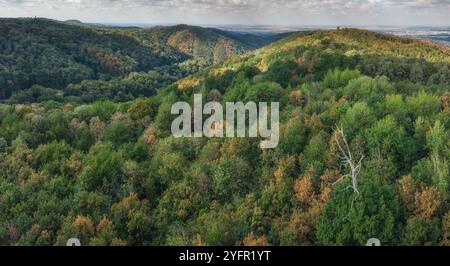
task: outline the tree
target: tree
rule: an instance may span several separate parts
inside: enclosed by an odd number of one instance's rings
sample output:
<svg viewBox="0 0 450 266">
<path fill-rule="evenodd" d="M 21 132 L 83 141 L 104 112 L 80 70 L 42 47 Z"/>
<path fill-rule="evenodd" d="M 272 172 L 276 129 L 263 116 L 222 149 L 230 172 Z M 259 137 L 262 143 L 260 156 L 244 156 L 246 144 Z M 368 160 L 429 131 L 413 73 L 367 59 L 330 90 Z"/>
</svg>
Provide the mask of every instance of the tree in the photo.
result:
<svg viewBox="0 0 450 266">
<path fill-rule="evenodd" d="M 355 196 L 352 201 L 352 207 L 356 200 L 358 200 L 360 196 L 360 192 L 358 187 L 359 179 L 362 168 L 362 164 L 364 157 L 363 155 L 358 159 L 353 157 L 353 156 L 348 143 L 345 135 L 342 129 L 337 128 L 335 131 L 334 136 L 337 145 L 341 153 L 342 159 L 342 163 L 344 167 L 350 167 L 350 174 L 344 176 L 336 182 L 338 182 L 347 177 L 351 177 L 351 188 L 355 194 Z"/>
<path fill-rule="evenodd" d="M 151 98 L 144 98 L 136 100 L 132 103 L 128 110 L 128 112 L 132 118 L 136 120 L 138 119 L 142 119 L 146 116 L 154 117 L 154 114 L 155 116 L 157 110 L 156 110 L 154 102 Z"/>
<path fill-rule="evenodd" d="M 221 162 L 214 168 L 212 176 L 213 180 L 213 190 L 218 199 L 222 202 L 229 200 L 233 195 L 240 196 L 244 195 L 248 190 L 251 183 L 252 172 L 252 168 L 246 161 L 241 158 L 226 158 Z"/>
<path fill-rule="evenodd" d="M 406 210 L 409 214 L 413 212 L 415 208 L 415 197 L 417 190 L 417 185 L 411 177 L 412 176 L 404 176 L 399 182 L 399 188 L 400 196 L 404 205 L 406 209 Z"/>
<path fill-rule="evenodd" d="M 194 239 L 194 244 L 200 244 L 200 243 L 212 246 L 219 245 L 234 245 L 239 238 L 239 234 L 240 228 L 236 224 L 231 212 L 226 206 L 221 206 L 218 202 L 213 202 L 210 207 L 199 214 L 197 218 L 193 221 L 194 223 L 192 228 L 195 236 L 196 234 L 198 239 Z"/>
<path fill-rule="evenodd" d="M 150 213 L 150 206 L 147 200 L 140 200 L 135 193 L 131 193 L 128 197 L 124 197 L 121 201 L 111 206 L 112 221 L 117 231 L 118 236 L 120 239 L 127 240 L 128 244 L 133 245 L 147 245 L 151 243 L 151 235 L 153 224 Z"/>
<path fill-rule="evenodd" d="M 341 128 L 343 132 L 344 130 L 349 141 L 356 137 L 358 134 L 362 133 L 364 129 L 371 127 L 376 120 L 376 118 L 372 110 L 366 103 L 362 102 L 358 102 L 350 108 L 347 111 L 340 121 L 341 121 Z"/>
<path fill-rule="evenodd" d="M 101 140 L 105 131 L 106 126 L 105 125 L 100 119 L 99 117 L 92 117 L 90 120 L 89 124 L 89 128 L 91 132 L 97 141 Z"/>
<path fill-rule="evenodd" d="M 90 243 L 91 246 L 107 246 L 112 245 L 114 239 L 116 234 L 114 230 L 112 221 L 104 217 L 98 224 L 95 229 L 95 237 L 91 238 Z"/>
<path fill-rule="evenodd" d="M 438 119 L 433 127 L 427 132 L 426 137 L 427 145 L 431 152 L 431 157 L 430 159 L 433 166 L 433 178 L 434 184 L 436 184 L 441 192 L 445 194 L 448 192 L 449 186 L 449 180 L 450 176 L 449 163 L 448 159 L 450 155 L 450 141 L 449 134 Z"/>
<path fill-rule="evenodd" d="M 106 128 L 103 137 L 104 140 L 110 142 L 117 147 L 123 144 L 123 143 L 132 141 L 134 139 L 136 131 L 135 126 L 132 120 L 128 116 L 121 113 L 116 113 L 111 117 L 110 124 Z"/>
<path fill-rule="evenodd" d="M 295 62 L 290 60 L 286 61 L 276 60 L 270 66 L 266 74 L 265 75 L 265 79 L 271 81 L 276 82 L 285 88 L 289 85 L 295 86 L 301 76 L 306 75 L 308 72 L 306 67 Z"/>
<path fill-rule="evenodd" d="M 304 176 L 303 178 L 296 181 L 294 185 L 295 196 L 300 203 L 307 205 L 311 205 L 314 201 L 316 196 L 315 194 L 315 190 L 313 181 L 311 177 L 309 176 Z"/>
<path fill-rule="evenodd" d="M 289 120 L 285 125 L 281 127 L 280 135 L 284 137 L 280 138 L 280 142 L 277 148 L 284 154 L 290 154 L 292 155 L 301 153 L 305 147 L 306 143 L 306 132 L 305 127 L 300 118 L 295 118 Z"/>
<path fill-rule="evenodd" d="M 396 122 L 392 116 L 387 116 L 387 117 L 375 123 L 370 129 L 366 130 L 365 135 L 369 152 L 372 158 L 380 157 L 396 163 L 396 173 L 397 175 L 403 172 L 411 166 L 414 152 L 414 147 L 411 139 L 405 132 L 404 128 L 398 126 Z"/>
<path fill-rule="evenodd" d="M 94 236 L 95 232 L 95 227 L 90 217 L 79 215 L 75 217 L 68 217 L 64 223 L 61 234 L 58 237 L 57 243 L 61 246 L 65 246 L 67 242 L 70 238 L 78 238 L 82 245 L 87 245 L 90 243 L 90 239 Z"/>
<path fill-rule="evenodd" d="M 433 246 L 437 244 L 439 239 L 439 227 L 437 221 L 433 219 L 431 220 L 425 220 L 418 217 L 413 217 L 407 220 L 406 226 L 403 232 L 402 243 L 400 244 L 411 246 Z"/>
<path fill-rule="evenodd" d="M 35 150 L 35 155 L 34 164 L 36 168 L 47 171 L 49 174 L 54 175 L 65 173 L 65 168 L 66 160 L 71 156 L 72 150 L 70 146 L 64 141 L 60 142 L 55 141 L 49 144 L 41 145 Z"/>
<path fill-rule="evenodd" d="M 424 220 L 429 220 L 440 208 L 443 201 L 438 189 L 434 187 L 429 187 L 431 188 L 426 188 L 419 192 L 416 192 L 415 197 L 415 215 Z"/>
<path fill-rule="evenodd" d="M 112 145 L 107 143 L 105 144 L 101 143 L 92 147 L 87 157 L 87 162 L 84 166 L 79 178 L 84 188 L 88 191 L 100 191 L 112 196 L 117 197 L 120 193 L 120 184 L 123 173 L 123 161 L 120 155 L 114 151 Z"/>
<path fill-rule="evenodd" d="M 256 236 L 252 233 L 249 233 L 245 238 L 243 241 L 244 246 L 251 246 L 256 247 L 269 246 L 268 240 L 266 236 Z"/>
<path fill-rule="evenodd" d="M 391 186 L 370 173 L 366 172 L 360 183 L 359 189 L 361 194 L 360 199 L 351 206 L 351 202 L 354 198 L 354 193 L 346 188 L 351 182 L 349 181 L 341 183 L 334 188 L 330 201 L 326 205 L 318 223 L 317 236 L 317 244 L 322 245 L 365 245 L 368 239 L 375 237 L 381 240 L 384 245 L 394 245 L 398 243 L 397 234 L 400 223 L 400 208 L 398 199 L 395 192 Z"/>
<path fill-rule="evenodd" d="M 450 211 L 448 211 L 444 216 L 442 220 L 442 228 L 443 238 L 441 242 L 441 244 L 446 246 L 450 246 Z"/>
<path fill-rule="evenodd" d="M 350 80 L 356 79 L 360 77 L 360 72 L 357 70 L 351 70 L 347 69 L 341 72 L 338 68 L 333 70 L 328 70 L 328 71 L 323 80 L 324 86 L 328 88 L 332 88 L 335 89 L 337 88 L 346 86 Z"/>
</svg>

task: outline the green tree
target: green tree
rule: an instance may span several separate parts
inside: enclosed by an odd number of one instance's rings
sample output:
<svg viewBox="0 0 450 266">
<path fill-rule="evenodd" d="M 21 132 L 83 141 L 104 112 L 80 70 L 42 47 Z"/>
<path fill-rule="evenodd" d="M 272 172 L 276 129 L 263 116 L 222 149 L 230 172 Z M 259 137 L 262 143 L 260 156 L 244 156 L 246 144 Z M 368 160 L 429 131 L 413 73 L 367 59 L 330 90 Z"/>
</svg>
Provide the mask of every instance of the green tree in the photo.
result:
<svg viewBox="0 0 450 266">
<path fill-rule="evenodd" d="M 377 177 L 367 173 L 362 179 L 360 185 L 361 196 L 356 200 L 352 206 L 352 201 L 354 197 L 352 190 L 345 188 L 349 185 L 346 181 L 335 187 L 330 201 L 326 205 L 323 214 L 320 219 L 318 224 L 317 239 L 318 244 L 325 245 L 365 245 L 368 239 L 375 237 L 381 240 L 384 245 L 393 245 L 398 243 L 397 234 L 399 229 L 400 215 L 400 205 L 394 189 L 387 183 L 380 181 Z"/>
</svg>

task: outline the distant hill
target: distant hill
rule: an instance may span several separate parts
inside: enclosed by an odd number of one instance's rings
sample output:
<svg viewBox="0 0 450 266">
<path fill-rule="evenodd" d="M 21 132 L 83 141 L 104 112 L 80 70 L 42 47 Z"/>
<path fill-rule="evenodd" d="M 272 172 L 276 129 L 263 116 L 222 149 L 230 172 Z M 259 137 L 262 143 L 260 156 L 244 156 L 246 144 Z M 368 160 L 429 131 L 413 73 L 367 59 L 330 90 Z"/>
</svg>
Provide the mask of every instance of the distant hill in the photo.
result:
<svg viewBox="0 0 450 266">
<path fill-rule="evenodd" d="M 130 30 L 122 33 L 133 36 L 143 41 L 165 44 L 175 48 L 184 53 L 190 55 L 194 59 L 204 64 L 212 64 L 219 63 L 235 55 L 241 54 L 253 50 L 290 35 L 290 33 L 265 35 L 245 34 L 230 32 L 212 28 L 205 28 L 196 26 L 182 25 L 164 27 L 162 26 L 144 30 L 140 29 Z"/>
<path fill-rule="evenodd" d="M 408 58 L 423 59 L 429 62 L 450 62 L 450 49 L 428 41 L 405 38 L 396 36 L 357 29 L 343 29 L 339 30 L 334 30 L 312 31 L 296 33 L 278 42 L 272 44 L 255 53 L 257 58 L 262 59 L 270 57 L 276 57 L 277 54 L 286 54 L 294 51 L 306 46 L 314 48 L 321 49 L 325 52 L 343 54 L 347 56 L 367 56 L 371 55 L 376 56 L 389 56 L 401 58 Z"/>
<path fill-rule="evenodd" d="M 410 80 L 414 82 L 429 83 L 434 83 L 447 80 L 449 74 L 447 69 L 450 62 L 450 48 L 427 40 L 420 40 L 401 37 L 357 29 L 341 29 L 339 30 L 324 30 L 295 33 L 283 39 L 241 56 L 240 60 L 232 60 L 221 65 L 216 66 L 216 70 L 224 71 L 224 69 L 239 69 L 245 66 L 252 66 L 258 68 L 261 72 L 273 71 L 278 68 L 293 72 L 294 65 L 306 69 L 308 79 L 321 79 L 329 68 L 358 68 L 362 73 L 372 76 L 385 76 L 392 80 Z M 273 76 L 281 76 L 277 73 Z"/>
<path fill-rule="evenodd" d="M 82 22 L 79 20 L 66 20 L 61 22 L 68 25 L 81 26 L 89 26 L 89 24 L 86 24 Z"/>
</svg>

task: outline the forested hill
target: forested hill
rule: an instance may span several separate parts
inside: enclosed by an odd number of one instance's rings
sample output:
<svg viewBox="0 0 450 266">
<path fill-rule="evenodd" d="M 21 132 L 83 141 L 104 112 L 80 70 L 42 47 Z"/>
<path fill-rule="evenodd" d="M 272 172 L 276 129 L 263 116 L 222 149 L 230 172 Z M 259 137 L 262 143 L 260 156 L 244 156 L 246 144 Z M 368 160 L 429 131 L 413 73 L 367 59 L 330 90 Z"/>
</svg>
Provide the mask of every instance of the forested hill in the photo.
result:
<svg viewBox="0 0 450 266">
<path fill-rule="evenodd" d="M 300 45 L 310 45 L 318 47 L 322 46 L 333 51 L 338 51 L 343 53 L 348 56 L 357 55 L 378 55 L 398 57 L 407 57 L 419 59 L 421 58 L 431 62 L 450 62 L 450 48 L 427 41 L 407 38 L 364 30 L 348 28 L 348 29 L 305 32 L 294 34 L 290 37 L 276 43 L 264 51 L 271 53 L 278 49 L 284 51 L 288 51 L 294 49 Z"/>
<path fill-rule="evenodd" d="M 365 58 L 377 58 L 377 60 L 383 59 L 392 61 L 405 60 L 422 60 L 431 63 L 450 63 L 450 48 L 429 41 L 405 38 L 386 34 L 357 29 L 340 29 L 342 30 L 311 31 L 294 33 L 279 41 L 268 45 L 262 49 L 249 53 L 244 59 L 257 66 L 262 70 L 266 70 L 271 61 L 278 59 L 288 60 L 292 59 L 301 60 L 300 56 L 306 47 L 319 51 L 323 54 L 327 54 L 331 56 L 343 56 L 356 59 Z"/>
<path fill-rule="evenodd" d="M 64 245 L 69 238 L 78 237 L 84 245 L 363 245 L 375 236 L 384 245 L 450 245 L 450 70 L 448 50 L 433 44 L 351 29 L 301 33 L 252 52 L 239 56 L 161 88 L 163 75 L 156 71 L 137 73 L 109 81 L 86 81 L 69 87 L 59 96 L 36 87 L 21 96 L 22 104 L 0 104 L 0 245 Z M 280 102 L 280 141 L 276 149 L 260 150 L 260 138 L 174 138 L 171 133 L 172 105 L 179 101 L 192 102 L 195 93 L 201 93 L 205 101 L 233 102 L 237 101 Z M 153 83 L 160 88 L 154 96 L 135 99 Z M 53 38 L 53 34 L 31 37 L 46 40 Z M 25 104 L 30 98 L 37 103 Z"/>
<path fill-rule="evenodd" d="M 450 48 L 428 41 L 411 39 L 356 29 L 339 29 L 341 30 L 314 31 L 295 33 L 283 39 L 224 63 L 213 68 L 212 72 L 225 72 L 246 67 L 255 67 L 266 75 L 271 75 L 274 80 L 284 85 L 289 84 L 294 85 L 309 81 L 320 80 L 330 67 L 358 69 L 364 74 L 372 76 L 385 76 L 392 81 L 408 81 L 425 84 L 437 84 L 442 83 L 446 84 L 450 76 L 449 68 L 450 60 Z"/>
<path fill-rule="evenodd" d="M 248 34 L 243 35 L 212 29 L 182 25 L 171 27 L 160 27 L 152 29 L 143 29 L 132 27 L 104 27 L 100 25 L 90 25 L 74 20 L 61 22 L 42 18 L 31 18 L 27 19 L 0 19 L 0 99 L 6 99 L 15 94 L 19 94 L 18 98 L 27 99 L 29 94 L 59 95 L 64 90 L 70 90 L 72 94 L 78 94 L 78 88 L 67 88 L 68 85 L 75 84 L 82 87 L 83 91 L 95 91 L 99 87 L 114 87 L 114 92 L 100 93 L 105 97 L 115 98 L 119 100 L 128 100 L 135 97 L 152 95 L 159 87 L 169 84 L 181 76 L 198 71 L 200 69 L 222 61 L 232 56 L 260 47 L 285 35 L 260 36 Z M 139 75 L 149 82 L 140 85 L 149 89 L 137 91 L 129 88 L 129 81 L 125 86 L 116 79 L 115 84 L 105 85 L 107 81 L 115 77 L 130 79 L 129 74 L 135 72 L 143 72 Z M 80 84 L 89 80 L 95 85 L 84 86 Z M 158 68 L 157 75 L 144 73 Z M 95 98 L 95 92 L 84 100 L 89 101 Z M 33 92 L 29 91 L 34 85 Z M 121 91 L 122 95 L 116 95 Z"/>
<path fill-rule="evenodd" d="M 204 64 L 220 63 L 226 59 L 238 54 L 241 54 L 260 47 L 289 35 L 290 34 L 281 34 L 261 35 L 234 33 L 212 28 L 204 28 L 196 26 L 181 25 L 166 27 L 158 27 L 146 30 L 137 30 L 129 32 L 133 35 L 138 37 L 143 40 L 151 40 L 157 43 L 164 43 L 176 48 L 181 51 L 192 56 L 195 59 L 203 61 Z"/>
<path fill-rule="evenodd" d="M 84 26 L 75 25 L 44 19 L 0 19 L 0 97 L 9 97 L 13 91 L 23 90 L 35 85 L 61 89 L 69 83 L 77 83 L 85 80 L 124 75 L 133 71 L 147 71 L 158 67 L 170 65 L 187 60 L 187 56 L 169 47 L 160 47 L 150 44 L 146 45 L 139 43 L 136 39 L 107 30 Z"/>
</svg>

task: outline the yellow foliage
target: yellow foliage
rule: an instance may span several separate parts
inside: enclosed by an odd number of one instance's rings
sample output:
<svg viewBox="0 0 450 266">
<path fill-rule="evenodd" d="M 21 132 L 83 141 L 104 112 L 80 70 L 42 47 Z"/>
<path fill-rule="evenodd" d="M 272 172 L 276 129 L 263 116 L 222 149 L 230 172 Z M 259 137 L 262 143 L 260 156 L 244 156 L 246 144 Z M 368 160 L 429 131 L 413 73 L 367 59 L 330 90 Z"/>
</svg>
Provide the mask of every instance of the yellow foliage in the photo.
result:
<svg viewBox="0 0 450 266">
<path fill-rule="evenodd" d="M 111 242 L 111 246 L 127 246 L 127 241 L 119 239 L 120 238 L 113 238 Z"/>
<path fill-rule="evenodd" d="M 324 204 L 328 202 L 331 197 L 332 193 L 332 191 L 331 187 L 327 186 L 324 186 L 320 195 L 319 199 L 321 204 Z"/>
<path fill-rule="evenodd" d="M 222 76 L 227 72 L 231 70 L 229 67 L 223 67 L 219 68 L 216 68 L 211 70 L 209 74 L 211 75 L 209 76 L 216 77 L 220 77 Z"/>
<path fill-rule="evenodd" d="M 442 104 L 443 110 L 446 112 L 450 112 L 450 94 L 449 92 L 445 92 L 440 98 L 440 100 Z"/>
<path fill-rule="evenodd" d="M 121 202 L 114 204 L 111 208 L 111 209 L 113 213 L 122 213 L 128 216 L 131 214 L 132 210 L 137 208 L 140 206 L 140 202 L 138 198 L 136 193 L 132 192 L 131 194 L 130 192 L 130 196 L 123 198 Z"/>
<path fill-rule="evenodd" d="M 303 96 L 300 90 L 296 90 L 292 92 L 291 93 L 289 97 L 289 102 L 293 105 L 300 106 L 302 104 L 303 100 Z"/>
<path fill-rule="evenodd" d="M 305 176 L 301 179 L 296 181 L 294 187 L 295 194 L 298 201 L 304 204 L 306 204 L 311 205 L 315 199 L 314 186 L 312 178 L 309 176 Z"/>
<path fill-rule="evenodd" d="M 400 196 L 406 207 L 408 211 L 412 211 L 414 208 L 415 194 L 417 189 L 416 186 L 415 182 L 412 180 L 411 176 L 404 176 L 400 181 Z"/>
<path fill-rule="evenodd" d="M 253 233 L 249 233 L 245 238 L 243 241 L 244 246 L 252 246 L 256 247 L 269 246 L 268 239 L 265 235 L 259 236 L 261 237 L 254 236 L 254 234 Z"/>
<path fill-rule="evenodd" d="M 440 196 L 439 190 L 435 187 L 429 187 L 424 189 L 420 192 L 416 193 L 415 198 L 416 214 L 420 217 L 424 219 L 429 219 L 434 215 L 441 205 L 443 200 L 441 194 Z"/>
<path fill-rule="evenodd" d="M 63 110 L 67 112 L 72 111 L 75 109 L 75 105 L 70 103 L 68 103 L 64 105 Z"/>
<path fill-rule="evenodd" d="M 107 231 L 111 231 L 113 229 L 113 225 L 111 220 L 110 220 L 105 217 L 98 223 L 96 230 L 98 234 L 100 234 Z"/>
<path fill-rule="evenodd" d="M 450 211 L 443 217 L 442 222 L 442 227 L 443 239 L 441 242 L 442 245 L 446 246 L 450 246 Z"/>
<path fill-rule="evenodd" d="M 27 114 L 31 112 L 32 112 L 32 107 L 29 105 L 19 104 L 15 106 L 15 110 L 19 117 L 23 117 Z"/>
<path fill-rule="evenodd" d="M 85 234 L 93 235 L 94 233 L 94 227 L 93 223 L 89 217 L 78 215 L 73 224 L 74 227 L 80 232 L 87 233 Z"/>
<path fill-rule="evenodd" d="M 183 79 L 177 82 L 176 84 L 178 89 L 181 90 L 188 90 L 193 88 L 194 87 L 199 85 L 203 80 L 203 79 L 195 77 L 193 77 L 191 78 Z"/>
<path fill-rule="evenodd" d="M 199 234 L 198 233 L 194 239 L 193 238 L 192 245 L 195 246 L 206 246 L 208 245 L 204 242 Z"/>
</svg>

